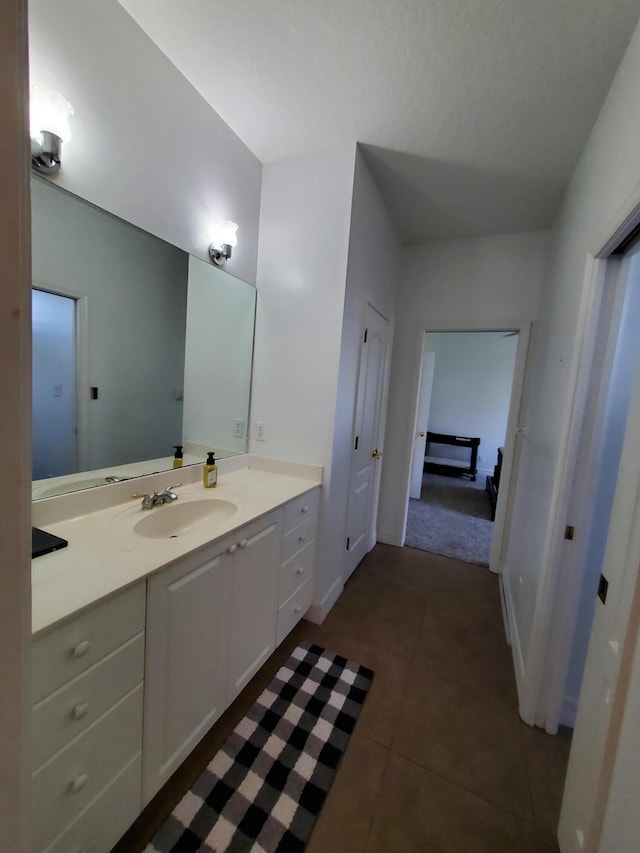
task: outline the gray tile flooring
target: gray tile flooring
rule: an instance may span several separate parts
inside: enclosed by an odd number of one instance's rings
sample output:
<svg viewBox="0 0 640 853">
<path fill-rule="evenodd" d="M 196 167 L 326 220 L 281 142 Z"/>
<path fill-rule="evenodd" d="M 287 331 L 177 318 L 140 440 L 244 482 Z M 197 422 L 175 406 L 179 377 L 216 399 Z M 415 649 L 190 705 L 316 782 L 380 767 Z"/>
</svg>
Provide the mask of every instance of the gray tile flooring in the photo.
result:
<svg viewBox="0 0 640 853">
<path fill-rule="evenodd" d="M 322 627 L 301 622 L 116 848 L 117 853 L 142 850 L 175 802 L 190 785 L 293 648 L 305 638 L 375 669 L 376 676 L 361 716 L 307 849 L 311 853 L 551 853 L 558 850 L 555 835 L 569 746 L 567 734 L 553 737 L 523 724 L 519 718 L 510 652 L 504 640 L 497 577 L 480 567 L 414 549 L 377 545 L 359 566 Z"/>
</svg>

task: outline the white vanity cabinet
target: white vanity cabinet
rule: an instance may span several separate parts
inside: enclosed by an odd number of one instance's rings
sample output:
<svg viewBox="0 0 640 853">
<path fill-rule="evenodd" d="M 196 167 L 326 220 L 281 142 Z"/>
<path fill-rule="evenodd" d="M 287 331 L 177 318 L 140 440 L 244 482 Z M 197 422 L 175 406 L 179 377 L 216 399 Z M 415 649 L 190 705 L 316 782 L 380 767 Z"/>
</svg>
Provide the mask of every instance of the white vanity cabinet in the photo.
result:
<svg viewBox="0 0 640 853">
<path fill-rule="evenodd" d="M 311 605 L 313 593 L 313 574 L 315 561 L 319 503 L 319 489 L 315 489 L 291 501 L 284 508 L 284 514 L 280 572 L 276 644 L 279 645 L 295 626 Z"/>
<path fill-rule="evenodd" d="M 166 781 L 275 649 L 278 571 L 280 556 L 280 511 L 275 511 L 151 577 L 148 581 L 147 602 L 147 646 L 145 687 L 143 799 L 145 805 Z"/>
<path fill-rule="evenodd" d="M 230 614 L 229 652 L 227 686 L 229 703 L 233 700 L 265 662 L 276 647 L 276 620 L 278 593 L 278 571 L 280 563 L 281 533 L 281 512 L 277 510 L 239 531 L 232 546 L 231 586 L 232 590 Z"/>
<path fill-rule="evenodd" d="M 147 583 L 147 650 L 145 680 L 143 803 L 147 803 L 189 754 L 227 706 L 226 679 L 230 598 L 230 557 L 228 552 L 236 540 L 226 538 L 152 576 Z"/>
<path fill-rule="evenodd" d="M 32 734 L 33 850 L 51 853 L 102 853 L 111 848 L 140 812 L 145 610 L 145 584 L 141 583 L 100 603 L 36 638 L 32 647 Z"/>
<path fill-rule="evenodd" d="M 62 584 L 85 582 L 81 561 L 70 572 L 68 563 L 73 547 L 92 553 L 94 537 L 98 536 L 94 565 L 86 568 L 95 586 L 105 591 L 104 578 L 115 559 L 121 585 L 102 593 L 107 596 L 94 604 L 88 591 L 81 610 L 61 612 L 58 594 L 52 609 L 42 587 L 34 599 L 33 684 L 32 769 L 34 852 L 39 853 L 107 853 L 266 661 L 311 605 L 320 488 L 311 484 L 301 496 L 293 474 L 245 469 L 227 474 L 225 496 L 237 503 L 241 527 L 212 528 L 226 533 L 210 541 L 200 525 L 197 536 L 176 538 L 170 546 L 159 540 L 111 550 L 111 538 L 100 540 L 105 522 L 100 512 L 69 533 L 69 550 L 51 555 L 49 570 L 58 572 Z M 159 508 L 156 517 L 172 510 Z M 308 475 L 307 465 L 299 476 Z"/>
</svg>

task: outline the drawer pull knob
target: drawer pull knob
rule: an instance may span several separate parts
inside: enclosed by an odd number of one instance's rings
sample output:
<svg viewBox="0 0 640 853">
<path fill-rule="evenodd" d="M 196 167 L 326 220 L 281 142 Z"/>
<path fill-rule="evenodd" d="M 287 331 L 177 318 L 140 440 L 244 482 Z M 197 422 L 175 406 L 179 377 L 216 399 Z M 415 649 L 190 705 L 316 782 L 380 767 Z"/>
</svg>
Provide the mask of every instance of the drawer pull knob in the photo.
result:
<svg viewBox="0 0 640 853">
<path fill-rule="evenodd" d="M 295 607 L 294 611 L 295 613 L 299 613 L 301 610 L 302 609 L 300 605 L 299 605 Z"/>
<path fill-rule="evenodd" d="M 301 513 L 305 514 L 309 512 L 310 507 L 308 505 L 304 505 L 301 509 Z"/>
<path fill-rule="evenodd" d="M 89 703 L 79 703 L 74 706 L 72 710 L 71 715 L 74 720 L 79 720 L 83 718 L 87 714 L 89 707 Z"/>
<path fill-rule="evenodd" d="M 306 534 L 301 534 L 300 536 L 299 534 L 298 540 L 301 542 L 305 541 L 307 537 Z"/>
<path fill-rule="evenodd" d="M 304 572 L 304 568 L 302 567 L 300 567 L 296 569 L 296 574 L 300 575 Z"/>
<path fill-rule="evenodd" d="M 72 656 L 75 658 L 79 658 L 84 656 L 88 651 L 91 645 L 90 641 L 86 640 L 83 640 L 74 647 L 72 651 Z"/>
<path fill-rule="evenodd" d="M 227 553 L 231 555 L 235 554 L 237 550 L 237 546 L 234 542 L 234 544 L 230 546 L 227 550 Z"/>
<path fill-rule="evenodd" d="M 248 541 L 245 539 L 244 539 L 240 541 L 239 546 L 241 549 L 245 549 L 247 547 Z"/>
<path fill-rule="evenodd" d="M 78 793 L 85 785 L 88 779 L 88 773 L 83 773 L 75 776 L 72 780 L 70 784 L 69 788 L 72 793 Z"/>
</svg>

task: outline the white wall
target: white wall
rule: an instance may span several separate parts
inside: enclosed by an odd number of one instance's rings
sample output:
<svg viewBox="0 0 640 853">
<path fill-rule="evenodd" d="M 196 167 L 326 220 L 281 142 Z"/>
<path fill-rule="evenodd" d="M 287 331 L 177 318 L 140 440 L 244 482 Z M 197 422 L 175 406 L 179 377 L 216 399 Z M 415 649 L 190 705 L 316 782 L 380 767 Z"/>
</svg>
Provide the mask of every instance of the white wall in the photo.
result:
<svg viewBox="0 0 640 853">
<path fill-rule="evenodd" d="M 406 499 L 413 444 L 413 416 L 417 396 L 418 366 L 424 330 L 447 331 L 512 329 L 536 319 L 547 259 L 548 232 L 527 233 L 466 240 L 447 241 L 406 248 L 404 252 L 404 267 L 396 305 L 396 321 L 378 528 L 379 540 L 401 545 L 406 512 Z"/>
<path fill-rule="evenodd" d="M 533 628 L 549 604 L 548 597 L 554 593 L 547 587 L 549 534 L 553 524 L 554 497 L 558 488 L 564 443 L 566 439 L 571 401 L 571 379 L 578 353 L 577 330 L 581 299 L 585 290 L 585 270 L 589 253 L 599 250 L 620 217 L 618 212 L 640 180 L 640 114 L 637 109 L 637 93 L 640 86 L 640 33 L 636 30 L 576 170 L 553 229 L 549 271 L 541 303 L 540 326 L 536 336 L 528 402 L 527 437 L 522 443 L 520 474 L 513 508 L 512 537 L 507 550 L 505 580 L 511 602 L 511 618 L 518 672 L 521 682 L 528 677 L 530 667 L 538 665 L 540 648 L 538 642 L 531 644 Z M 538 638 L 543 643 L 545 630 Z"/>
<path fill-rule="evenodd" d="M 429 333 L 425 335 L 425 350 L 436 354 L 428 429 L 432 432 L 477 437 L 482 439 L 478 451 L 478 470 L 480 474 L 491 474 L 497 461 L 497 448 L 504 446 L 518 336 L 501 333 Z M 458 457 L 454 446 L 434 445 L 429 448 L 429 455 L 468 460 L 470 451 L 465 450 Z"/>
<path fill-rule="evenodd" d="M 388 216 L 360 154 L 351 146 L 338 151 L 266 165 L 264 169 L 258 266 L 258 300 L 253 373 L 250 451 L 258 454 L 320 464 L 325 468 L 313 617 L 321 620 L 341 591 L 342 533 L 344 529 L 349 451 L 355 393 L 360 331 L 366 293 L 370 293 L 383 310 L 391 315 L 399 246 Z M 265 423 L 265 442 L 255 440 L 255 422 Z"/>
<path fill-rule="evenodd" d="M 324 483 L 318 551 L 322 555 L 327 532 L 332 469 L 332 451 L 348 252 L 355 148 L 351 146 L 337 151 L 270 164 L 264 166 L 261 205 L 261 224 L 258 257 L 257 302 L 250 433 L 250 451 L 261 455 L 324 465 Z M 266 441 L 257 441 L 255 423 L 264 423 Z M 323 597 L 324 579 L 318 573 L 316 597 Z"/>
<path fill-rule="evenodd" d="M 30 81 L 61 92 L 73 106 L 72 139 L 63 145 L 63 168 L 54 181 L 74 193 L 198 257 L 207 258 L 210 222 L 230 218 L 239 224 L 238 243 L 226 271 L 255 285 L 261 164 L 115 0 L 56 0 L 54 11 L 46 0 L 29 0 Z"/>
</svg>

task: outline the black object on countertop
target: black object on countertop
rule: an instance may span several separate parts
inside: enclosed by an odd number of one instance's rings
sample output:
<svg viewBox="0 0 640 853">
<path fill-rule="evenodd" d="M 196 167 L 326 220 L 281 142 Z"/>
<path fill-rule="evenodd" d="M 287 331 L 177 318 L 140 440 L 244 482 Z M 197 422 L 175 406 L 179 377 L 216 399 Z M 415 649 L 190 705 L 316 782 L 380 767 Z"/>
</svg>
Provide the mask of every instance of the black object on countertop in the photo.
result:
<svg viewBox="0 0 640 853">
<path fill-rule="evenodd" d="M 32 527 L 32 558 L 46 554 L 65 547 L 68 545 L 68 541 L 62 538 L 35 527 Z"/>
</svg>

